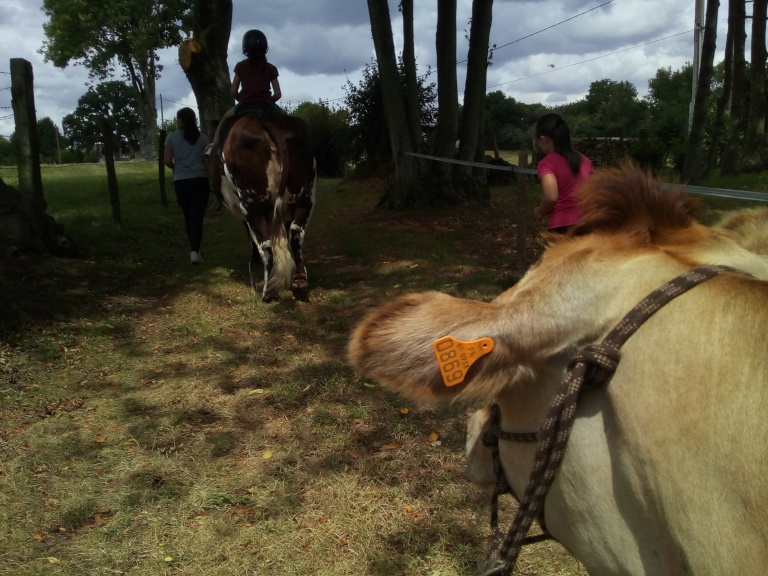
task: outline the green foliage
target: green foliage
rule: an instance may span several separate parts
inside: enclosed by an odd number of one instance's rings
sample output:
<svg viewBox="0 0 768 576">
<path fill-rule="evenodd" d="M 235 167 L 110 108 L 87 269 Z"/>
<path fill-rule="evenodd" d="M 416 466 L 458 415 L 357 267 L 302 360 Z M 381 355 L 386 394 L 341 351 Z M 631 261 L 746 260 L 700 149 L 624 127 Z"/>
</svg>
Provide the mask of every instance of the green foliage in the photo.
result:
<svg viewBox="0 0 768 576">
<path fill-rule="evenodd" d="M 357 87 L 348 80 L 344 88 L 346 93 L 345 104 L 349 112 L 350 127 L 352 131 L 352 160 L 357 166 L 359 172 L 369 171 L 379 173 L 387 170 L 391 162 L 391 150 L 382 97 L 377 63 L 373 60 L 363 68 L 363 76 Z M 421 111 L 422 133 L 427 135 L 435 128 L 437 110 L 435 103 L 437 96 L 434 83 L 426 84 L 428 73 L 417 78 Z M 403 63 L 401 58 L 398 62 L 398 68 L 404 95 L 406 82 Z"/>
<path fill-rule="evenodd" d="M 42 54 L 57 67 L 64 68 L 72 61 L 81 61 L 94 77 L 105 78 L 114 74 L 116 62 L 130 75 L 129 68 L 143 69 L 154 62 L 156 50 L 177 45 L 181 42 L 180 29 L 191 8 L 192 0 L 112 0 L 108 3 L 97 0 L 83 0 L 79 2 L 68 0 L 43 0 L 43 10 L 49 19 L 43 26 L 47 39 L 43 44 Z"/>
<path fill-rule="evenodd" d="M 127 84 L 116 81 L 109 81 L 90 89 L 78 101 L 78 106 L 74 112 L 63 118 L 63 130 L 71 148 L 78 151 L 83 151 L 102 147 L 104 143 L 103 132 L 103 121 L 107 117 L 114 133 L 113 148 L 123 153 L 139 147 L 135 134 L 140 125 L 140 118 L 137 109 L 136 100 L 131 89 Z"/>
<path fill-rule="evenodd" d="M 340 177 L 344 175 L 351 158 L 351 131 L 349 125 L 349 113 L 341 107 L 331 108 L 328 103 L 321 101 L 317 103 L 305 102 L 299 105 L 292 113 L 306 121 L 310 128 L 316 157 L 318 174 L 322 177 Z"/>
<path fill-rule="evenodd" d="M 591 83 L 585 102 L 587 112 L 594 117 L 595 128 L 605 136 L 629 137 L 637 135 L 640 123 L 645 117 L 645 104 L 637 99 L 637 91 L 633 84 L 627 81 L 619 82 L 607 79 L 603 79 Z"/>
<path fill-rule="evenodd" d="M 42 161 L 49 163 L 53 163 L 58 157 L 58 151 L 59 145 L 58 141 L 59 133 L 59 129 L 49 117 L 45 117 L 37 122 L 37 128 L 39 151 Z"/>
<path fill-rule="evenodd" d="M 659 68 L 655 77 L 649 80 L 649 92 L 646 98 L 649 109 L 648 131 L 650 140 L 657 141 L 664 154 L 664 164 L 670 164 L 677 169 L 681 170 L 687 146 L 689 108 L 691 99 L 692 65 L 689 63 L 676 72 L 669 68 Z"/>
<path fill-rule="evenodd" d="M 0 136 L 0 165 L 8 166 L 16 164 L 16 149 L 11 139 Z"/>
<path fill-rule="evenodd" d="M 526 104 L 519 102 L 500 91 L 494 91 L 486 95 L 486 119 L 491 127 L 499 149 L 511 150 L 530 149 L 532 136 L 530 130 L 540 116 L 545 113 L 546 108 L 539 104 Z M 486 149 L 490 149 L 490 141 L 486 145 Z"/>
</svg>

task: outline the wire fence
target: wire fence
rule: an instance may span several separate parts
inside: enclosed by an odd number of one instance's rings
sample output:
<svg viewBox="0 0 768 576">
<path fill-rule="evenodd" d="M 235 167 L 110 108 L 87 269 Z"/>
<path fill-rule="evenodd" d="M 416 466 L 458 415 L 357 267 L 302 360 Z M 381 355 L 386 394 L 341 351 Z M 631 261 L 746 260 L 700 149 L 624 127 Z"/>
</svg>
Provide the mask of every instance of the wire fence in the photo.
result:
<svg viewBox="0 0 768 576">
<path fill-rule="evenodd" d="M 699 186 L 687 185 L 683 187 L 690 193 L 700 195 L 761 202 L 768 202 L 768 193 L 753 191 L 736 190 Z M 528 175 L 537 175 L 537 170 L 530 168 L 521 168 L 517 166 L 501 166 L 484 163 L 458 160 L 432 156 L 415 153 L 406 153 L 406 155 L 429 160 L 482 168 L 490 170 L 495 170 L 513 172 Z M 666 189 L 677 189 L 681 185 L 663 184 Z"/>
</svg>

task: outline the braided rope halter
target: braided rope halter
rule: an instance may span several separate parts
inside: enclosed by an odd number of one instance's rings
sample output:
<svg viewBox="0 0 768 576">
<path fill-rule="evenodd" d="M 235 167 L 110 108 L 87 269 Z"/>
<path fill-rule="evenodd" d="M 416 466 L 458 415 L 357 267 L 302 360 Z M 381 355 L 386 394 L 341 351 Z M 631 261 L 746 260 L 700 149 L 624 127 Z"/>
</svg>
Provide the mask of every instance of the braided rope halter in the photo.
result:
<svg viewBox="0 0 768 576">
<path fill-rule="evenodd" d="M 481 572 L 481 576 L 507 576 L 512 573 L 522 546 L 550 538 L 543 521 L 544 501 L 558 471 L 563 458 L 576 413 L 578 397 L 582 388 L 596 388 L 607 384 L 618 366 L 621 345 L 652 315 L 670 301 L 694 287 L 722 273 L 739 271 L 727 266 L 710 265 L 697 268 L 675 278 L 652 292 L 632 309 L 608 334 L 600 343 L 587 346 L 575 354 L 570 360 L 564 380 L 536 433 L 511 433 L 500 430 L 500 410 L 497 404 L 492 405 L 490 430 L 484 436 L 483 443 L 491 449 L 496 482 L 491 501 L 491 534 L 487 555 Z M 505 537 L 498 529 L 497 503 L 499 494 L 514 493 L 509 485 L 500 460 L 498 444 L 500 439 L 523 442 L 538 442 L 534 465 L 514 519 Z M 544 535 L 527 537 L 533 520 L 538 517 Z"/>
</svg>

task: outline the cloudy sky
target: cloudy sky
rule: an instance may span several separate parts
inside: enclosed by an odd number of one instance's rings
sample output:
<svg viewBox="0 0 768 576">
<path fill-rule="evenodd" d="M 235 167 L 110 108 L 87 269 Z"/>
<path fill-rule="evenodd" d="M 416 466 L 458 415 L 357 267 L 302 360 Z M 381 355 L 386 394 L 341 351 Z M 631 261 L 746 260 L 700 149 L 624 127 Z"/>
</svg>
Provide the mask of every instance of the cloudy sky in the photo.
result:
<svg viewBox="0 0 768 576">
<path fill-rule="evenodd" d="M 641 96 L 647 93 L 648 82 L 662 66 L 676 70 L 693 60 L 695 0 L 495 0 L 490 43 L 497 46 L 488 75 L 488 91 L 500 90 L 521 102 L 555 105 L 583 99 L 591 82 L 602 79 L 633 82 Z M 342 105 L 346 80 L 358 84 L 363 67 L 375 56 L 365 0 L 285 0 L 269 2 L 235 0 L 228 62 L 231 70 L 242 57 L 240 45 L 243 34 L 250 28 L 262 29 L 270 41 L 269 60 L 279 68 L 284 103 L 293 106 L 305 101 L 325 101 Z M 38 119 L 48 116 L 60 127 L 62 118 L 74 110 L 78 99 L 87 89 L 87 70 L 75 64 L 61 70 L 44 61 L 39 51 L 44 41 L 42 0 L 1 0 L 0 5 L 0 135 L 9 136 L 14 130 L 11 105 L 10 58 L 23 58 L 33 63 L 35 100 Z M 158 100 L 162 96 L 164 119 L 172 118 L 179 106 L 197 107 L 188 83 L 178 63 L 178 50 L 170 49 L 159 53 L 164 70 L 157 84 Z M 420 73 L 435 65 L 435 33 L 437 0 L 415 0 L 416 55 Z M 458 92 L 463 92 L 469 21 L 471 14 L 471 0 L 458 0 L 457 28 Z M 402 24 L 395 0 L 389 0 L 396 50 L 402 47 Z M 721 2 L 717 61 L 721 60 L 725 36 L 727 2 Z"/>
</svg>

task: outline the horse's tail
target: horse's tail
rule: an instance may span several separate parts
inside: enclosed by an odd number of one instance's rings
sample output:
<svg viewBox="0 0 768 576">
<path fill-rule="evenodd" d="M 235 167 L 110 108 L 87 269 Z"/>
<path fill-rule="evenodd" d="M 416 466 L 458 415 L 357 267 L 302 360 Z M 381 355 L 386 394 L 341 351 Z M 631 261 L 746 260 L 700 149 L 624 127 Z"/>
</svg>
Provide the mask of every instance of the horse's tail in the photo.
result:
<svg viewBox="0 0 768 576">
<path fill-rule="evenodd" d="M 260 119 L 261 125 L 267 132 L 276 146 L 281 170 L 280 182 L 270 225 L 270 234 L 273 256 L 273 265 L 272 274 L 266 289 L 266 293 L 290 288 L 295 268 L 295 263 L 291 251 L 287 232 L 284 199 L 286 192 L 288 176 L 291 166 L 291 159 L 286 140 L 286 127 L 280 117 L 274 118 L 271 114 Z"/>
<path fill-rule="evenodd" d="M 270 226 L 270 236 L 273 258 L 273 265 L 272 272 L 265 290 L 267 294 L 290 288 L 295 267 L 295 263 L 290 248 L 289 241 L 284 220 L 283 208 L 284 204 L 283 196 L 277 196 Z"/>
</svg>

